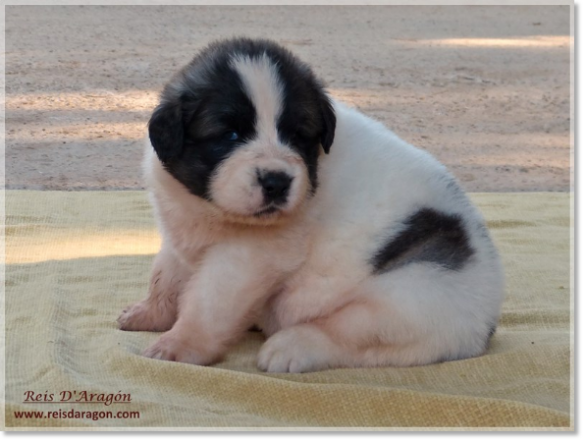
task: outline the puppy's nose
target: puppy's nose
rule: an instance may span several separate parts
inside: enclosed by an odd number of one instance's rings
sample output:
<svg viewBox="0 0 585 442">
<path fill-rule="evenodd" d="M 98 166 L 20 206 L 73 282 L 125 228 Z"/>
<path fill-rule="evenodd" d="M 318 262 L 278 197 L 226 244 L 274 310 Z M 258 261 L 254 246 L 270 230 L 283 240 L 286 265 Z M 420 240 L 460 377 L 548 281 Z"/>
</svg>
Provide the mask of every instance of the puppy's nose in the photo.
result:
<svg viewBox="0 0 585 442">
<path fill-rule="evenodd" d="M 268 172 L 258 176 L 258 180 L 262 187 L 264 195 L 266 200 L 271 202 L 280 200 L 282 201 L 286 199 L 293 178 L 283 172 Z"/>
</svg>

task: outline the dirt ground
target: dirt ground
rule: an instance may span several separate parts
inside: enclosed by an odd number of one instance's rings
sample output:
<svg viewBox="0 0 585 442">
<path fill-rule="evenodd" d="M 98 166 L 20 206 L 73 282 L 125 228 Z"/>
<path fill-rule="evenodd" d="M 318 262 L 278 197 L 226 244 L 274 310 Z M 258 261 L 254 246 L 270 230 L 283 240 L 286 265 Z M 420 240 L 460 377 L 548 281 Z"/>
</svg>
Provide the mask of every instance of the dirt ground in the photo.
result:
<svg viewBox="0 0 585 442">
<path fill-rule="evenodd" d="M 470 191 L 567 191 L 570 187 L 570 6 L 408 6 L 237 7 L 151 6 L 118 7 L 106 6 L 6 6 L 6 188 L 38 189 L 142 189 L 140 165 L 147 120 L 157 100 L 157 94 L 172 74 L 211 40 L 234 35 L 271 38 L 283 44 L 309 63 L 328 86 L 333 96 L 354 105 L 383 122 L 408 141 L 429 151 L 446 164 Z"/>
</svg>

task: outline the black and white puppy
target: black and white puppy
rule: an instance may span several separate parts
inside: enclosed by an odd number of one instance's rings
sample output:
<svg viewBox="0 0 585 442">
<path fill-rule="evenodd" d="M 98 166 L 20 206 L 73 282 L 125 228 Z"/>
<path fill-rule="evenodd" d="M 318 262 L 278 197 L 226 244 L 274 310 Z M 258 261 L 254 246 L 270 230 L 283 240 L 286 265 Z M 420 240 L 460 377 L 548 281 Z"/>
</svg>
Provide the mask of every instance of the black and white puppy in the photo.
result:
<svg viewBox="0 0 585 442">
<path fill-rule="evenodd" d="M 337 367 L 408 366 L 482 355 L 498 321 L 503 295 L 503 270 L 483 219 L 445 168 L 431 155 L 406 143 L 378 122 L 330 98 L 308 66 L 277 44 L 264 40 L 236 39 L 213 43 L 170 80 L 149 123 L 150 140 L 145 159 L 146 177 L 164 244 L 154 262 L 148 298 L 124 310 L 118 321 L 123 330 L 167 331 L 143 354 L 151 358 L 211 365 L 255 323 L 269 336 L 259 354 L 258 367 L 271 372 L 302 372 Z"/>
</svg>

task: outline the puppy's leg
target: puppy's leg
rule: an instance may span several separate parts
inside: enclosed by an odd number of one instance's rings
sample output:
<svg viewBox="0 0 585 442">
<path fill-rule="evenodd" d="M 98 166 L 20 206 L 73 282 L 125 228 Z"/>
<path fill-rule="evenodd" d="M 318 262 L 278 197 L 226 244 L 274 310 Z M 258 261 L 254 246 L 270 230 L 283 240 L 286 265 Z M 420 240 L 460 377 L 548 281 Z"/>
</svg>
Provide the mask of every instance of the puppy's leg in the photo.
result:
<svg viewBox="0 0 585 442">
<path fill-rule="evenodd" d="M 275 317 L 272 321 L 278 324 L 278 328 L 286 328 L 296 324 L 309 321 L 328 314 L 353 300 L 356 294 L 355 288 L 361 280 L 369 276 L 369 270 L 360 262 L 346 262 L 347 269 L 321 265 L 317 262 L 309 262 L 292 280 L 287 282 L 283 292 L 271 302 L 271 309 Z"/>
<path fill-rule="evenodd" d="M 178 318 L 172 329 L 161 336 L 158 340 L 142 354 L 151 358 L 205 365 L 213 363 L 221 357 L 229 344 L 240 338 L 253 323 L 255 318 L 255 309 L 270 293 L 273 286 L 275 273 L 268 263 L 252 253 L 249 248 L 225 245 L 219 245 L 207 251 L 201 266 L 189 281 L 180 297 Z"/>
<path fill-rule="evenodd" d="M 444 360 L 452 360 L 478 356 L 486 350 L 499 310 L 489 291 L 488 284 L 483 285 L 488 292 L 484 294 L 475 288 L 470 294 L 470 288 L 475 286 L 468 281 L 482 281 L 474 274 L 468 279 L 459 280 L 452 274 L 426 265 L 412 264 L 390 274 L 370 278 L 353 288 L 352 300 L 336 310 L 323 314 L 316 319 L 281 329 L 268 339 L 261 349 L 258 361 L 259 368 L 275 372 L 300 372 L 342 367 L 400 366 L 424 365 Z"/>
<path fill-rule="evenodd" d="M 155 258 L 152 269 L 147 299 L 127 307 L 118 318 L 119 329 L 131 331 L 165 331 L 170 329 L 176 320 L 177 310 L 177 298 L 190 276 L 190 271 L 174 254 L 169 248 L 164 246 Z"/>
<path fill-rule="evenodd" d="M 258 358 L 258 367 L 262 370 L 272 372 L 305 372 L 344 367 L 362 367 L 386 365 L 403 366 L 433 362 L 433 353 L 427 354 L 425 348 L 426 344 L 405 333 L 401 323 L 392 323 L 392 318 L 387 316 L 387 310 L 378 303 L 362 300 L 352 302 L 326 317 L 307 323 L 300 324 L 281 330 L 268 339 L 261 349 Z"/>
</svg>

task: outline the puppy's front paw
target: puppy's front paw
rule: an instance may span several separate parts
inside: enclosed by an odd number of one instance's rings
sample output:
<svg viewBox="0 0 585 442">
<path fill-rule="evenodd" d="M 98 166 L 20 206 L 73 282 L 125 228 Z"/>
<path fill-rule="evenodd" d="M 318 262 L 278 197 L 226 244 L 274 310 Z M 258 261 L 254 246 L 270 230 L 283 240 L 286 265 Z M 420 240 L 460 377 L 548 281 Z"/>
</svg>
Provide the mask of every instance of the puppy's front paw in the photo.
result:
<svg viewBox="0 0 585 442">
<path fill-rule="evenodd" d="M 131 331 L 167 331 L 173 326 L 174 318 L 154 307 L 146 301 L 142 301 L 135 304 L 128 306 L 117 319 L 120 330 Z"/>
<path fill-rule="evenodd" d="M 217 358 L 209 352 L 197 347 L 188 336 L 184 336 L 172 330 L 160 336 L 159 340 L 152 345 L 143 352 L 143 356 L 154 359 L 181 362 L 199 365 L 208 365 L 214 362 Z"/>
<path fill-rule="evenodd" d="M 286 373 L 298 373 L 322 370 L 335 365 L 335 355 L 329 339 L 319 330 L 309 325 L 300 325 L 280 331 L 268 339 L 260 350 L 258 358 L 258 368 L 264 371 Z"/>
</svg>

